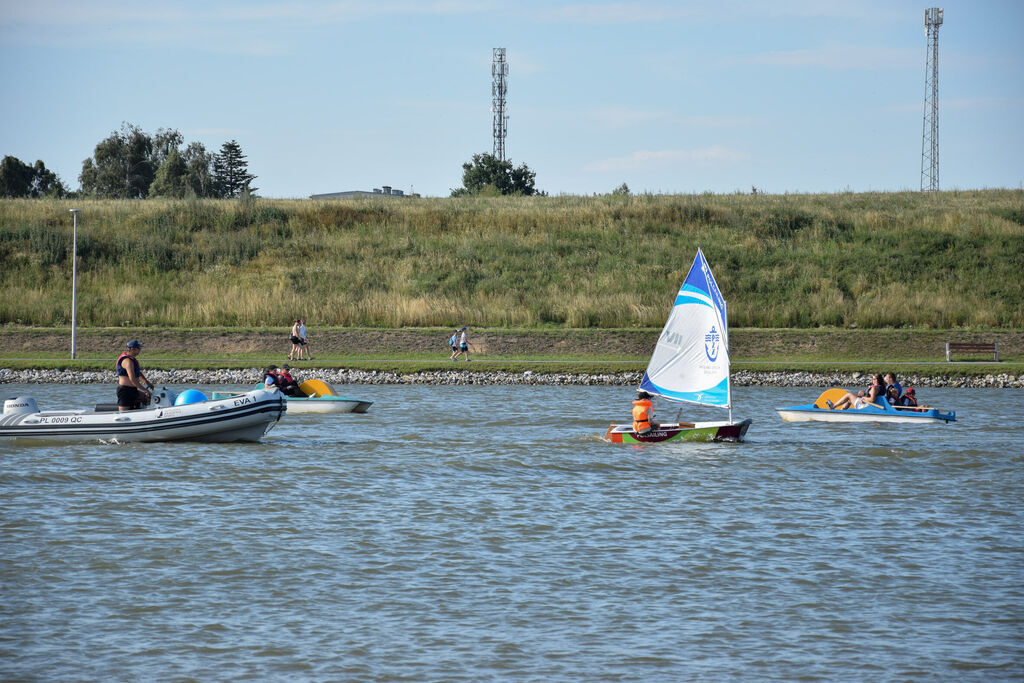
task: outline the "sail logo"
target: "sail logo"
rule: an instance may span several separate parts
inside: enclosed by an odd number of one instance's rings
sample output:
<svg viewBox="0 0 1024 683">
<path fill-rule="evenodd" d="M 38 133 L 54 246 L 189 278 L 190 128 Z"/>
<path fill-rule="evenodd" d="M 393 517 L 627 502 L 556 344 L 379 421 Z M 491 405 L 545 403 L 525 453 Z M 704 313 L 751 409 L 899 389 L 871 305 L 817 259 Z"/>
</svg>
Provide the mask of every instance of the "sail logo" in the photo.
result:
<svg viewBox="0 0 1024 683">
<path fill-rule="evenodd" d="M 704 347 L 707 358 L 712 362 L 716 362 L 720 349 L 721 335 L 715 328 L 714 324 L 709 333 L 704 336 Z"/>
<path fill-rule="evenodd" d="M 665 329 L 663 332 L 659 340 L 661 342 L 677 346 L 682 346 L 686 339 L 682 334 Z"/>
</svg>

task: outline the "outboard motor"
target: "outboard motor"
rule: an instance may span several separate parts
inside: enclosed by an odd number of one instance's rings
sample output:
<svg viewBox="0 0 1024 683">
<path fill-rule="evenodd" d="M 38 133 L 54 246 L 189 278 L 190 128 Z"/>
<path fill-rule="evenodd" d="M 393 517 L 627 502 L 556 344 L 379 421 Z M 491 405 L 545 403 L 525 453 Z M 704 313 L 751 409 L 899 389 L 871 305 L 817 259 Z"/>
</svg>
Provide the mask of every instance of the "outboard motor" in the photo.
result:
<svg viewBox="0 0 1024 683">
<path fill-rule="evenodd" d="M 39 412 L 36 402 L 32 397 L 16 397 L 4 400 L 3 413 L 5 415 L 31 414 Z"/>
<path fill-rule="evenodd" d="M 175 405 L 175 401 L 178 395 L 178 393 L 164 386 L 162 386 L 153 390 L 151 400 L 151 405 L 154 407 L 169 407 Z"/>
</svg>

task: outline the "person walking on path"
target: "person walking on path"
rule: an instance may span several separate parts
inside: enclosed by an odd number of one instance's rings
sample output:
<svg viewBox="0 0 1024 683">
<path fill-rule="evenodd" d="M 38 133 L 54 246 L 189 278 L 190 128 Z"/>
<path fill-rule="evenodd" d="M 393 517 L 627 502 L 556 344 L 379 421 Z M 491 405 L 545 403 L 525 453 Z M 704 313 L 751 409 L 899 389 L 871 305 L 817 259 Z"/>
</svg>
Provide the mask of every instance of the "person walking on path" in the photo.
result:
<svg viewBox="0 0 1024 683">
<path fill-rule="evenodd" d="M 459 330 L 456 328 L 452 335 L 449 337 L 448 341 L 451 351 L 450 360 L 454 362 L 459 353 L 458 340 L 459 334 Z"/>
<path fill-rule="evenodd" d="M 304 318 L 299 318 L 298 335 L 301 341 L 299 348 L 299 355 L 298 359 L 301 360 L 302 354 L 305 351 L 306 360 L 313 360 L 311 357 L 309 348 L 308 337 Z"/>
<path fill-rule="evenodd" d="M 459 343 L 459 349 L 456 355 L 465 354 L 465 359 L 468 363 L 469 359 L 469 348 L 470 344 L 467 338 L 467 329 L 464 325 L 461 329 L 461 333 Z"/>
<path fill-rule="evenodd" d="M 292 361 L 297 360 L 301 357 L 301 346 L 302 340 L 299 334 L 300 330 L 300 319 L 295 319 L 291 330 L 289 339 L 292 345 L 291 350 L 287 359 Z"/>
<path fill-rule="evenodd" d="M 137 340 L 133 339 L 127 343 L 126 351 L 121 354 L 115 364 L 116 375 L 118 380 L 117 396 L 118 410 L 123 411 L 135 409 L 149 402 L 153 385 L 142 372 L 137 357 L 142 349 L 142 344 Z"/>
</svg>

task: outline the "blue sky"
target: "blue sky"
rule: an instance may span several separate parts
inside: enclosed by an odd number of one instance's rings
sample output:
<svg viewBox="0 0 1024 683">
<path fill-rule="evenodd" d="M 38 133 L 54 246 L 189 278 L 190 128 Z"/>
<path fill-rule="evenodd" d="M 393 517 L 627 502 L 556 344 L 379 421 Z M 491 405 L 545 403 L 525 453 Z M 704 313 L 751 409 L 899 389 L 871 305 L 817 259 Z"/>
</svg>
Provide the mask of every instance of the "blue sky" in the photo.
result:
<svg viewBox="0 0 1024 683">
<path fill-rule="evenodd" d="M 929 5 L 945 8 L 939 43 L 940 181 L 941 189 L 1021 188 L 1024 184 L 1024 1 L 975 0 L 940 3 L 794 0 L 689 2 L 425 0 L 186 1 L 153 3 L 136 0 L 0 0 L 0 153 L 31 163 L 40 158 L 72 188 L 96 144 L 127 121 L 150 133 L 169 127 L 215 151 L 230 138 L 241 143 L 261 196 L 286 198 L 388 185 L 428 196 L 445 196 L 461 183 L 461 165 L 475 153 L 492 151 L 491 48 L 506 47 L 509 64 L 507 158 L 535 170 L 537 187 L 553 195 L 606 193 L 625 182 L 633 192 L 673 193 L 794 192 L 919 190 L 926 45 L 922 14 Z"/>
</svg>

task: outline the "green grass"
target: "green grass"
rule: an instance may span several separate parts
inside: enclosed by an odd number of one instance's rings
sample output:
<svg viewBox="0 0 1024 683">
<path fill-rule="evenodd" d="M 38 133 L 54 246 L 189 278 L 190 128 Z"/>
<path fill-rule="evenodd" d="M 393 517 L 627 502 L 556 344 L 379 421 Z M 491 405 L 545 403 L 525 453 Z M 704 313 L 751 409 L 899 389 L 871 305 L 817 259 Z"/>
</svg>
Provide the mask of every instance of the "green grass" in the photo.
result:
<svg viewBox="0 0 1024 683">
<path fill-rule="evenodd" d="M 441 328 L 405 330 L 330 328 L 317 330 L 316 361 L 293 363 L 301 372 L 322 368 L 349 368 L 409 372 L 442 370 L 562 373 L 640 372 L 646 365 L 660 330 L 528 329 L 491 329 L 474 331 L 477 340 L 491 348 L 487 353 L 473 353 L 473 362 L 451 362 L 442 343 L 445 331 Z M 994 330 L 970 332 L 934 330 L 764 329 L 733 329 L 730 338 L 734 371 L 757 371 L 872 372 L 892 370 L 900 374 L 975 376 L 1007 374 L 1024 376 L 1024 333 Z M 146 345 L 141 361 L 146 368 L 208 369 L 250 367 L 284 362 L 283 330 L 266 328 L 150 329 L 82 328 L 78 330 L 78 359 L 70 360 L 70 329 L 30 328 L 0 326 L 0 368 L 23 369 L 41 368 L 109 371 L 118 351 L 129 337 L 140 337 Z M 965 341 L 998 341 L 1003 362 L 995 363 L 985 355 L 962 357 L 952 364 L 944 360 L 944 340 Z"/>
<path fill-rule="evenodd" d="M 145 327 L 284 326 L 301 314 L 314 326 L 453 327 L 659 328 L 698 245 L 705 250 L 729 303 L 732 327 L 985 328 L 1024 329 L 1024 192 L 1015 189 L 967 192 L 756 196 L 728 195 L 312 201 L 302 200 L 84 201 L 0 200 L 0 324 L 63 326 L 70 325 L 71 208 L 80 208 L 78 322 L 84 326 Z"/>
</svg>

